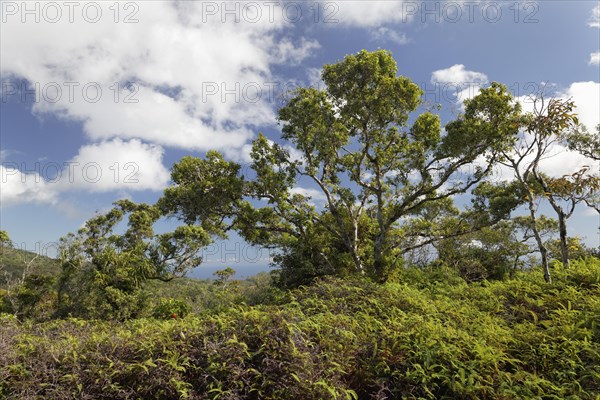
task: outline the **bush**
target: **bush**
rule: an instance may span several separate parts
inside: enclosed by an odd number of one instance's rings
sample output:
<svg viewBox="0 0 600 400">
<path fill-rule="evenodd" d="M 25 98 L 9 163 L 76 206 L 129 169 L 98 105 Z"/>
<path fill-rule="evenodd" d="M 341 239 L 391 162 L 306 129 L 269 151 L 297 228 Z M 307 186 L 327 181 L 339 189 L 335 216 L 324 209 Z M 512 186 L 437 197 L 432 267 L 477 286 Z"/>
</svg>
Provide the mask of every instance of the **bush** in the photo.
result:
<svg viewBox="0 0 600 400">
<path fill-rule="evenodd" d="M 161 299 L 158 305 L 155 306 L 152 312 L 152 316 L 157 319 L 182 318 L 187 315 L 190 311 L 190 306 L 186 303 L 180 300 L 174 299 Z"/>
<path fill-rule="evenodd" d="M 556 269 L 554 285 L 544 283 L 541 271 L 518 272 L 513 280 L 468 284 L 457 276 L 445 281 L 441 272 L 404 270 L 394 281 L 381 285 L 362 279 L 327 278 L 292 291 L 274 293 L 258 305 L 233 304 L 219 312 L 188 316 L 184 319 L 144 319 L 124 321 L 85 321 L 73 319 L 35 324 L 4 315 L 0 320 L 0 397 L 15 399 L 147 398 L 152 399 L 511 399 L 597 399 L 600 394 L 600 259 L 577 260 L 569 270 Z M 174 300 L 165 300 L 155 309 L 161 318 L 180 303 Z"/>
</svg>

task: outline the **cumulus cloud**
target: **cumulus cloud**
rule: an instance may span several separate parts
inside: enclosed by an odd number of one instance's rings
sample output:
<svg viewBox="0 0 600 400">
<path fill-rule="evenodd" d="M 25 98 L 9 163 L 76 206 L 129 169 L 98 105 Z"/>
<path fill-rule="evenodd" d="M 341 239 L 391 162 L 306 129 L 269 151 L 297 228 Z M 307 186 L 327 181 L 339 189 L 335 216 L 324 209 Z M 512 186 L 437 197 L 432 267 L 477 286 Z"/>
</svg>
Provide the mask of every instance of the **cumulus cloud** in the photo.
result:
<svg viewBox="0 0 600 400">
<path fill-rule="evenodd" d="M 590 132 L 594 132 L 596 127 L 600 122 L 600 82 L 586 81 L 588 82 L 574 82 L 558 96 L 565 99 L 572 99 L 576 106 L 575 112 L 578 114 L 579 122 L 585 125 Z"/>
<path fill-rule="evenodd" d="M 404 23 L 412 21 L 415 10 L 415 2 L 398 0 L 400 1 L 372 0 L 374 1 L 353 1 L 331 2 L 324 1 L 324 16 L 329 16 L 331 20 L 343 25 L 362 27 L 376 27 L 388 23 Z"/>
<path fill-rule="evenodd" d="M 600 122 L 600 82 L 573 82 L 566 88 L 561 90 L 555 85 L 547 83 L 542 83 L 538 86 L 545 88 L 545 92 L 552 90 L 552 94 L 546 95 L 546 99 L 554 98 L 569 99 L 573 100 L 576 106 L 575 111 L 581 124 L 585 125 L 590 132 L 594 132 L 596 127 Z M 461 104 L 466 98 L 470 98 L 479 93 L 479 89 L 486 86 L 489 78 L 484 73 L 467 70 L 461 63 L 447 69 L 435 71 L 432 75 L 431 81 L 435 84 L 451 85 L 457 89 L 456 101 Z M 540 170 L 552 177 L 558 177 L 575 172 L 586 166 L 591 166 L 597 171 L 600 167 L 600 163 L 575 152 L 570 151 L 560 144 L 555 144 L 549 149 L 548 153 L 540 163 Z M 494 170 L 493 179 L 503 181 L 510 181 L 514 179 L 513 172 L 510 168 L 499 165 Z M 534 112 L 534 103 L 532 98 L 528 96 L 522 96 L 515 98 L 521 105 L 524 112 Z M 474 164 L 484 165 L 485 161 L 481 159 Z M 471 173 L 466 168 L 462 173 Z M 460 91 L 461 87 L 468 88 Z M 526 157 L 524 164 L 529 161 Z"/>
<path fill-rule="evenodd" d="M 0 166 L 2 190 L 0 190 L 0 205 L 2 208 L 17 204 L 28 203 L 47 203 L 51 204 L 55 202 L 57 193 L 51 185 L 37 172 L 31 172 L 27 173 L 19 170 L 17 165 L 13 166 L 10 162 Z"/>
<path fill-rule="evenodd" d="M 162 163 L 163 151 L 162 147 L 144 143 L 137 139 L 125 141 L 119 138 L 81 147 L 77 155 L 67 162 L 61 163 L 35 163 L 37 171 L 23 171 L 22 164 L 7 162 L 0 166 L 2 175 L 1 206 L 6 207 L 19 203 L 45 203 L 59 205 L 58 199 L 61 194 L 74 191 L 84 191 L 92 193 L 110 192 L 116 190 L 136 191 L 165 189 L 171 175 Z"/>
<path fill-rule="evenodd" d="M 62 191 L 69 190 L 85 190 L 91 192 L 106 192 L 118 189 L 123 189 L 131 191 L 150 190 L 161 190 L 165 188 L 169 180 L 170 174 L 162 163 L 163 150 L 160 146 L 143 143 L 136 139 L 126 141 L 119 139 L 115 139 L 81 147 L 77 155 L 67 163 L 58 185 Z"/>
<path fill-rule="evenodd" d="M 34 113 L 51 113 L 68 120 L 81 121 L 88 137 L 96 141 L 117 137 L 125 139 L 135 138 L 165 146 L 199 150 L 242 148 L 252 136 L 254 127 L 272 125 L 275 121 L 269 83 L 273 81 L 272 64 L 298 63 L 318 48 L 318 42 L 302 39 L 295 41 L 278 38 L 288 24 L 281 11 L 269 14 L 266 10 L 238 5 L 233 16 L 225 12 L 226 3 L 198 2 L 138 2 L 132 10 L 121 9 L 118 16 L 112 3 L 94 3 L 100 6 L 102 18 L 94 24 L 82 19 L 81 10 L 74 12 L 74 23 L 69 22 L 66 9 L 58 22 L 52 23 L 43 17 L 38 24 L 32 16 L 21 22 L 21 13 L 6 15 L 2 25 L 1 45 L 3 52 L 2 75 L 23 78 L 37 91 L 39 100 L 34 105 Z M 125 17 L 133 15 L 134 23 L 125 23 Z"/>
<path fill-rule="evenodd" d="M 596 66 L 600 66 L 600 52 L 590 53 L 590 59 L 588 63 L 589 65 Z"/>
<path fill-rule="evenodd" d="M 7 159 L 11 153 L 11 151 L 6 149 L 0 149 L 0 162 L 3 162 Z"/>
<path fill-rule="evenodd" d="M 467 70 L 463 64 L 456 64 L 448 68 L 434 71 L 431 79 L 432 83 L 453 83 L 457 84 L 474 83 L 484 83 L 488 81 L 488 79 L 486 75 L 480 72 Z"/>
<path fill-rule="evenodd" d="M 315 40 L 311 40 L 303 38 L 297 43 L 294 43 L 290 38 L 284 38 L 276 44 L 272 57 L 272 62 L 281 64 L 286 63 L 290 65 L 297 65 L 312 54 L 316 50 L 320 48 L 320 44 Z"/>
<path fill-rule="evenodd" d="M 172 2 L 113 3 L 104 2 L 78 3 L 71 9 L 64 3 L 4 3 L 0 40 L 3 60 L 0 71 L 3 81 L 3 96 L 23 102 L 23 93 L 33 99 L 32 112 L 39 115 L 50 114 L 62 119 L 81 123 L 88 143 L 68 162 L 68 168 L 56 182 L 48 182 L 40 175 L 23 174 L 11 170 L 3 187 L 3 205 L 11 204 L 20 196 L 22 201 L 52 202 L 60 192 L 76 190 L 99 192 L 117 190 L 161 190 L 166 184 L 170 175 L 162 163 L 163 148 L 177 148 L 199 151 L 214 149 L 223 151 L 229 158 L 245 161 L 249 158 L 249 142 L 259 127 L 275 126 L 274 103 L 278 82 L 272 71 L 274 65 L 299 63 L 320 47 L 315 40 L 282 37 L 291 23 L 281 8 L 269 9 L 261 3 Z M 22 6 L 34 12 L 24 16 Z M 0 158 L 5 159 L 7 154 L 4 150 Z"/>
<path fill-rule="evenodd" d="M 547 96 L 547 101 L 551 98 L 570 99 L 575 103 L 575 111 L 581 124 L 585 125 L 590 132 L 595 132 L 595 127 L 600 121 L 600 115 L 598 111 L 600 108 L 600 83 L 591 81 L 587 82 L 575 82 L 569 85 L 566 89 L 558 90 L 552 96 Z M 555 144 L 549 149 L 548 154 L 540 163 L 540 167 L 541 171 L 553 177 L 558 177 L 575 172 L 586 166 L 591 166 L 593 171 L 597 171 L 600 167 L 600 163 L 575 152 L 570 151 L 561 144 Z M 534 112 L 534 102 L 530 97 L 522 96 L 516 99 L 521 103 L 524 112 Z M 513 178 L 511 172 L 507 169 L 503 169 L 499 175 L 509 180 Z"/>
<path fill-rule="evenodd" d="M 479 72 L 469 70 L 462 64 L 456 64 L 448 68 L 434 71 L 431 77 L 431 81 L 435 86 L 437 91 L 445 96 L 453 94 L 457 103 L 462 109 L 464 101 L 477 95 L 482 87 L 488 83 L 488 78 L 486 74 Z"/>
</svg>

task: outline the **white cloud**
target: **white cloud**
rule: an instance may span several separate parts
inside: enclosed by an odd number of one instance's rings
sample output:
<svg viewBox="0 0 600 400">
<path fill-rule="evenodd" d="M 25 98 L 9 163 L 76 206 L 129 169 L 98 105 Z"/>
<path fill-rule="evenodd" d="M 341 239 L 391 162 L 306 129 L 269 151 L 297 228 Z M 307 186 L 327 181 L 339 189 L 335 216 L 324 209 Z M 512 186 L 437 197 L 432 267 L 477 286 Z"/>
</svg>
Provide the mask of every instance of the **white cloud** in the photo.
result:
<svg viewBox="0 0 600 400">
<path fill-rule="evenodd" d="M 12 152 L 9 150 L 4 149 L 0 149 L 0 162 L 4 162 L 9 156 Z"/>
<path fill-rule="evenodd" d="M 299 162 L 304 165 L 305 160 L 304 153 L 296 148 L 290 145 L 284 145 L 283 148 L 289 153 L 290 159 L 291 161 L 295 162 Z"/>
<path fill-rule="evenodd" d="M 313 205 L 318 204 L 323 204 L 326 200 L 326 196 L 319 190 L 311 188 L 298 187 L 290 188 L 290 193 L 293 195 L 298 194 L 310 198 L 309 204 Z"/>
<path fill-rule="evenodd" d="M 560 177 L 564 175 L 571 174 L 582 169 L 585 166 L 591 167 L 596 166 L 591 172 L 597 171 L 600 167 L 600 163 L 585 157 L 577 152 L 572 152 L 560 145 L 555 145 L 549 151 L 548 157 L 540 161 L 540 170 L 548 175 L 552 177 Z"/>
<path fill-rule="evenodd" d="M 456 64 L 448 68 L 434 71 L 432 74 L 431 81 L 436 86 L 436 91 L 444 97 L 451 95 L 455 95 L 455 100 L 462 109 L 464 106 L 464 100 L 475 97 L 480 91 L 480 89 L 488 83 L 488 78 L 486 74 L 479 72 L 467 70 L 463 64 Z"/>
<path fill-rule="evenodd" d="M 600 110 L 600 83 L 591 82 L 574 82 L 566 89 L 558 92 L 553 96 L 547 96 L 547 101 L 551 98 L 571 99 L 576 105 L 575 111 L 581 124 L 585 125 L 590 132 L 595 132 L 595 127 L 600 121 L 600 115 L 597 110 Z M 548 154 L 540 163 L 540 170 L 552 177 L 558 177 L 575 172 L 586 166 L 591 166 L 593 171 L 597 171 L 600 167 L 600 163 L 591 159 L 585 157 L 577 152 L 570 151 L 561 145 L 556 144 L 548 150 Z M 516 99 L 521 103 L 524 112 L 533 112 L 534 105 L 532 99 L 525 96 L 521 96 Z M 512 180 L 512 172 L 506 169 L 501 169 L 502 180 Z"/>
<path fill-rule="evenodd" d="M 549 176 L 555 178 L 574 173 L 580 170 L 585 166 L 592 167 L 591 172 L 600 168 L 600 163 L 591 159 L 587 158 L 576 152 L 570 151 L 561 145 L 555 144 L 549 149 L 547 153 L 540 162 L 540 171 Z M 489 179 L 495 182 L 509 182 L 515 180 L 515 175 L 513 169 L 504 165 L 496 164 L 493 168 Z M 528 155 L 521 163 L 522 168 L 521 172 L 522 174 L 524 169 L 533 159 L 533 155 Z M 482 166 L 486 164 L 485 159 L 481 157 L 476 160 L 474 164 Z M 472 173 L 473 169 L 470 166 L 460 171 L 466 175 Z"/>
<path fill-rule="evenodd" d="M 252 160 L 251 158 L 252 144 L 249 143 L 244 145 L 240 148 L 232 149 L 225 149 L 223 152 L 225 156 L 230 159 L 239 163 L 249 164 Z"/>
<path fill-rule="evenodd" d="M 316 50 L 320 48 L 320 44 L 314 40 L 308 40 L 304 38 L 301 39 L 298 45 L 294 44 L 291 39 L 285 38 L 276 44 L 272 57 L 272 63 L 298 65 L 303 60 L 311 55 Z"/>
<path fill-rule="evenodd" d="M 17 204 L 28 203 L 54 203 L 56 200 L 56 193 L 50 185 L 36 172 L 25 173 L 20 171 L 17 166 L 7 165 L 0 165 L 0 169 L 2 189 L 0 191 L 0 205 L 2 208 Z"/>
<path fill-rule="evenodd" d="M 434 71 L 431 78 L 431 83 L 456 84 L 469 84 L 476 83 L 480 84 L 488 82 L 488 79 L 486 75 L 480 72 L 467 70 L 463 64 L 457 64 L 445 69 Z"/>
<path fill-rule="evenodd" d="M 595 132 L 595 126 L 600 123 L 600 83 L 591 81 L 586 82 L 573 82 L 564 92 L 560 94 L 560 97 L 573 100 L 576 106 L 575 112 L 578 114 L 579 122 L 585 125 L 590 132 Z"/>
<path fill-rule="evenodd" d="M 131 191 L 150 190 L 158 191 L 164 189 L 169 181 L 170 173 L 162 163 L 163 149 L 159 146 L 146 144 L 136 139 L 125 141 L 118 139 L 114 139 L 96 144 L 92 144 L 81 147 L 77 155 L 69 162 L 57 184 L 62 191 L 69 190 L 86 190 L 92 192 L 105 192 L 115 190 L 127 190 Z"/>
<path fill-rule="evenodd" d="M 118 190 L 124 191 L 161 190 L 168 184 L 170 173 L 162 164 L 163 150 L 160 146 L 143 143 L 136 139 L 126 141 L 118 139 L 82 146 L 77 155 L 69 161 L 61 164 L 55 163 L 36 163 L 37 171 L 22 172 L 17 163 L 6 163 L 0 166 L 2 175 L 2 188 L 0 192 L 1 206 L 5 207 L 20 203 L 48 203 L 60 206 L 58 199 L 61 194 L 74 191 L 84 191 L 96 193 Z M 54 176 L 44 176 L 50 173 Z"/>
<path fill-rule="evenodd" d="M 232 150 L 242 148 L 253 135 L 256 126 L 272 126 L 275 121 L 269 83 L 273 81 L 272 64 L 298 63 L 318 49 L 318 42 L 301 38 L 296 42 L 277 38 L 289 25 L 280 9 L 272 13 L 267 9 L 259 9 L 256 15 L 251 7 L 237 11 L 242 22 L 235 23 L 232 16 L 224 13 L 226 3 L 200 2 L 137 2 L 136 24 L 121 22 L 134 9 L 121 9 L 119 24 L 114 22 L 115 12 L 113 3 L 101 3 L 102 17 L 98 23 L 87 23 L 82 17 L 81 8 L 74 13 L 75 23 L 69 23 L 67 9 L 58 23 L 50 23 L 43 18 L 38 24 L 31 16 L 22 24 L 20 14 L 7 16 L 1 27 L 0 44 L 3 52 L 2 75 L 24 78 L 37 88 L 41 100 L 33 106 L 36 113 L 51 113 L 66 119 L 82 122 L 86 135 L 95 141 L 117 137 L 125 139 L 135 138 L 165 146 L 199 150 L 211 148 Z M 130 82 L 136 83 L 139 90 L 132 94 L 121 87 Z M 55 97 L 56 88 L 57 84 L 63 96 Z M 102 94 L 95 100 L 97 87 L 101 88 Z"/>
<path fill-rule="evenodd" d="M 50 201 L 63 191 L 82 190 L 94 192 L 117 190 L 161 190 L 166 184 L 170 175 L 162 163 L 163 147 L 197 150 L 218 149 L 234 160 L 249 161 L 250 141 L 260 126 L 275 126 L 273 83 L 278 81 L 271 70 L 274 65 L 299 63 L 320 47 L 315 40 L 279 38 L 290 25 L 280 7 L 272 12 L 260 3 L 255 3 L 259 8 L 238 3 L 232 17 L 230 4 L 213 2 L 158 2 L 130 2 L 135 8 L 119 3 L 119 16 L 115 14 L 115 5 L 107 2 L 92 3 L 101 8 L 101 19 L 95 23 L 86 22 L 82 9 L 86 6 L 77 2 L 72 24 L 66 3 L 56 3 L 63 13 L 58 23 L 50 23 L 43 2 L 27 6 L 41 8 L 41 20 L 36 23 L 34 15 L 28 15 L 24 24 L 20 9 L 25 3 L 11 3 L 19 12 L 3 14 L 0 38 L 2 61 L 0 74 L 4 80 L 13 78 L 16 99 L 24 89 L 35 89 L 37 98 L 31 110 L 38 115 L 51 114 L 65 120 L 81 122 L 86 136 L 93 144 L 84 145 L 70 161 L 73 169 L 63 171 L 62 179 L 52 182 L 26 175 L 25 184 L 21 184 L 20 175 L 10 176 L 10 181 L 2 191 L 5 205 L 15 201 Z M 96 182 L 94 163 L 98 164 L 103 176 Z M 28 82 L 28 87 L 16 87 L 21 78 Z M 123 23 L 128 14 L 138 22 Z M 110 170 L 118 164 L 121 171 Z M 135 179 L 127 179 L 132 172 Z"/>
<path fill-rule="evenodd" d="M 590 59 L 588 63 L 589 65 L 596 66 L 600 66 L 600 52 L 590 53 Z"/>
<path fill-rule="evenodd" d="M 379 41 L 390 42 L 395 43 L 399 45 L 404 45 L 410 43 L 410 39 L 405 33 L 401 33 L 387 27 L 380 27 L 370 32 L 373 40 Z"/>
<path fill-rule="evenodd" d="M 324 5 L 323 19 L 328 18 L 330 22 L 336 21 L 340 24 L 361 27 L 373 27 L 395 22 L 406 23 L 412 21 L 413 17 L 417 10 L 418 4 L 411 1 L 407 2 L 402 0 L 394 1 L 379 0 L 363 1 L 352 1 L 330 2 L 324 0 L 322 4 Z"/>
<path fill-rule="evenodd" d="M 599 4 L 592 10 L 592 14 L 588 22 L 588 26 L 596 28 L 600 28 L 600 4 Z"/>
<path fill-rule="evenodd" d="M 553 98 L 570 99 L 574 101 L 576 107 L 574 111 L 577 113 L 580 123 L 584 124 L 590 132 L 595 132 L 595 127 L 600 121 L 600 83 L 591 82 L 574 82 L 567 88 L 563 90 L 557 90 L 556 85 L 541 82 L 540 87 L 545 87 L 545 92 L 552 90 L 556 93 L 552 96 L 547 95 L 546 100 Z M 540 163 L 540 170 L 552 177 L 558 177 L 578 171 L 585 166 L 591 166 L 593 171 L 599 170 L 600 163 L 584 156 L 576 152 L 570 151 L 561 145 L 555 144 L 548 150 L 547 154 Z M 452 75 L 459 82 L 479 77 L 483 87 L 484 79 L 488 80 L 485 74 L 475 73 L 471 71 L 463 71 L 464 68 L 455 68 L 455 74 L 450 73 L 447 69 L 443 74 L 438 74 L 436 79 L 432 78 L 432 82 L 451 82 Z M 495 165 L 491 179 L 495 181 L 513 181 L 514 173 L 510 168 L 500 165 Z M 533 99 L 527 95 L 515 98 L 521 105 L 524 112 L 534 112 L 534 107 Z M 476 165 L 484 165 L 486 161 L 482 158 L 475 162 Z M 526 165 L 533 157 L 529 156 L 524 159 L 522 165 Z M 472 172 L 469 166 L 461 171 L 466 174 Z"/>
</svg>

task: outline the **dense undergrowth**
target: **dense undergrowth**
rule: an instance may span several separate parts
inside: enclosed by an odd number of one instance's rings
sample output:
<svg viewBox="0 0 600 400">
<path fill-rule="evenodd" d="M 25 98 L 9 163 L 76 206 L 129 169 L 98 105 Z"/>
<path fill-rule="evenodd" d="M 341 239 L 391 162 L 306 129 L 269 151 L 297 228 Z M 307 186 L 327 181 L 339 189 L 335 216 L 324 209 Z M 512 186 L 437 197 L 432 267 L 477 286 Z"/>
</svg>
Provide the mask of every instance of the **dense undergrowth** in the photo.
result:
<svg viewBox="0 0 600 400">
<path fill-rule="evenodd" d="M 600 399 L 600 259 L 573 262 L 569 271 L 555 269 L 555 283 L 545 284 L 540 271 L 519 273 L 511 280 L 468 284 L 449 270 L 405 270 L 392 282 L 381 285 L 361 280 L 328 279 L 288 292 L 267 289 L 258 305 L 238 304 L 172 319 L 148 318 L 114 322 L 67 319 L 41 323 L 21 322 L 6 313 L 0 320 L 0 398 L 19 399 L 422 399 Z"/>
</svg>

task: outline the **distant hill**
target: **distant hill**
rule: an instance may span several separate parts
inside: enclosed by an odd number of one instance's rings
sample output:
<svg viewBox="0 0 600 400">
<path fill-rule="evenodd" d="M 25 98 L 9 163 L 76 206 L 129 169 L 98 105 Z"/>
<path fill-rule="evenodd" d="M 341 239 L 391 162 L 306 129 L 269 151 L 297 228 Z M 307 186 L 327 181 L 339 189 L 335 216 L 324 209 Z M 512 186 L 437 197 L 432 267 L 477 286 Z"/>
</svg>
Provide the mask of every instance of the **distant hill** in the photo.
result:
<svg viewBox="0 0 600 400">
<path fill-rule="evenodd" d="M 44 275 L 58 275 L 60 272 L 60 265 L 58 260 L 45 256 L 38 255 L 34 252 L 3 246 L 0 249 L 0 288 L 4 288 L 8 279 L 20 278 L 27 264 L 31 263 L 29 272 Z M 189 286 L 201 286 L 212 285 L 213 276 L 211 275 L 220 268 L 204 268 L 203 274 L 198 274 L 191 272 L 190 276 L 167 283 L 149 282 L 150 287 L 156 286 L 156 290 L 161 290 L 167 292 L 179 292 Z M 261 269 L 247 271 L 248 267 L 239 278 L 242 285 L 251 285 L 256 279 L 268 280 L 268 273 L 263 272 Z"/>
<path fill-rule="evenodd" d="M 10 247 L 2 246 L 0 249 L 0 288 L 6 285 L 8 279 L 13 279 L 21 277 L 26 266 L 29 264 L 29 271 L 32 273 L 47 275 L 57 275 L 60 271 L 60 266 L 58 260 L 46 256 L 38 255 L 35 253 Z"/>
</svg>

